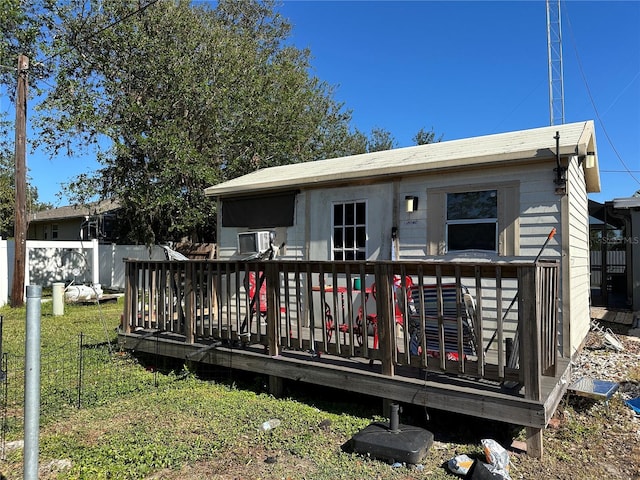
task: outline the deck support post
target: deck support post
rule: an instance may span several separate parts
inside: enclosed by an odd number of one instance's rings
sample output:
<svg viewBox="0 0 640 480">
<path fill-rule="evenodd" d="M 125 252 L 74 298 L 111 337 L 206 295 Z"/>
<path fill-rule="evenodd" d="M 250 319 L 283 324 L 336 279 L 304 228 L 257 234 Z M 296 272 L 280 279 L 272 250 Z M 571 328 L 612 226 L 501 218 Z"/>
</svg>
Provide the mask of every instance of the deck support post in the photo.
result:
<svg viewBox="0 0 640 480">
<path fill-rule="evenodd" d="M 269 392 L 273 397 L 279 398 L 283 396 L 284 388 L 284 383 L 282 377 L 275 376 L 270 374 L 268 378 L 268 384 Z"/>
<path fill-rule="evenodd" d="M 391 285 L 393 272 L 390 265 L 385 263 L 380 263 L 375 265 L 375 280 L 377 288 L 376 302 L 376 306 L 378 314 L 377 320 L 377 324 L 382 365 L 382 374 L 390 376 L 394 375 L 395 328 L 393 324 L 395 317 L 392 310 L 393 300 L 393 292 Z"/>
<path fill-rule="evenodd" d="M 526 427 L 526 437 L 527 453 L 528 455 L 538 459 L 542 459 L 543 453 L 543 431 L 541 428 L 531 427 Z"/>
</svg>

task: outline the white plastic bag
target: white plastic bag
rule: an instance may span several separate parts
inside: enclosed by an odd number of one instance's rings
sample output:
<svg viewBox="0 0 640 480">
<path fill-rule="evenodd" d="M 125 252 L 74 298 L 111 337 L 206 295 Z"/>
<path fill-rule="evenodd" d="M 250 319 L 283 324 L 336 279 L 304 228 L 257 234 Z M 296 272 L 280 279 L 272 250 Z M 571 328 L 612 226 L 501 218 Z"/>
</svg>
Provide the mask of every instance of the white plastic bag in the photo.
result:
<svg viewBox="0 0 640 480">
<path fill-rule="evenodd" d="M 484 451 L 487 463 L 489 464 L 489 469 L 492 473 L 501 475 L 506 480 L 510 480 L 509 471 L 509 454 L 499 443 L 491 439 L 483 439 L 481 441 Z"/>
</svg>

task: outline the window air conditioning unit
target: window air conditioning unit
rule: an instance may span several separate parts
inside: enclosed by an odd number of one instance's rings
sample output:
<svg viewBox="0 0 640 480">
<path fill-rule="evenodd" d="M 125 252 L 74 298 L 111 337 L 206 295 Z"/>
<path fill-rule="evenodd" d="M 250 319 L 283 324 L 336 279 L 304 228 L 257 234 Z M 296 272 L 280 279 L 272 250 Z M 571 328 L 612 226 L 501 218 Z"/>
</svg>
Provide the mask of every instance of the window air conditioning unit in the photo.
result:
<svg viewBox="0 0 640 480">
<path fill-rule="evenodd" d="M 249 254 L 262 253 L 268 250 L 270 246 L 270 241 L 271 233 L 268 231 L 256 231 L 252 232 L 244 232 L 238 234 L 238 249 L 240 254 Z"/>
</svg>

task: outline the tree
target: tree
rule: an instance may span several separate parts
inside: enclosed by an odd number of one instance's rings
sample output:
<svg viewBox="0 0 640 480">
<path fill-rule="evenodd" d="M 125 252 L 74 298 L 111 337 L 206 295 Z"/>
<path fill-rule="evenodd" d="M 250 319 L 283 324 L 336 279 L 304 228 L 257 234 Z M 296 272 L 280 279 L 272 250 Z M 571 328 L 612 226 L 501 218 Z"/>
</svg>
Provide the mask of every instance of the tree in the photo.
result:
<svg viewBox="0 0 640 480">
<path fill-rule="evenodd" d="M 16 70 L 18 55 L 25 54 L 30 57 L 38 55 L 41 43 L 42 22 L 47 23 L 47 16 L 38 11 L 38 7 L 32 2 L 26 2 L 18 0 L 3 0 L 0 9 L 0 87 L 4 87 L 7 96 L 12 99 L 15 95 L 17 80 Z M 14 123 L 7 121 L 7 111 L 0 111 L 0 237 L 12 237 L 14 233 L 15 209 L 15 172 L 14 149 L 13 142 L 9 139 L 13 137 L 11 129 Z M 30 211 L 48 207 L 38 203 L 37 189 L 27 186 L 27 206 Z M 43 71 L 42 64 L 37 64 L 30 69 L 35 74 L 39 74 Z"/>
<path fill-rule="evenodd" d="M 0 236 L 5 238 L 14 236 L 13 235 L 15 200 L 15 192 L 13 186 L 13 175 L 14 169 L 10 157 L 0 153 Z"/>
<path fill-rule="evenodd" d="M 388 150 L 393 149 L 397 143 L 395 139 L 392 134 L 388 131 L 379 127 L 377 127 L 372 129 L 370 137 L 367 142 L 367 152 L 374 152 Z"/>
<path fill-rule="evenodd" d="M 441 142 L 443 137 L 441 134 L 436 140 L 436 134 L 432 127 L 432 129 L 428 131 L 423 128 L 421 128 L 416 134 L 413 139 L 416 145 L 422 145 Z"/>
<path fill-rule="evenodd" d="M 13 156 L 7 151 L 0 150 L 0 237 L 9 238 L 14 236 L 15 205 L 14 162 Z M 26 203 L 28 212 L 34 212 L 52 208 L 52 205 L 48 203 L 43 203 L 38 200 L 38 192 L 36 187 L 27 185 L 27 196 Z"/>
<path fill-rule="evenodd" d="M 212 239 L 215 226 L 215 201 L 204 196 L 205 187 L 265 167 L 351 154 L 360 146 L 361 136 L 349 132 L 350 113 L 332 99 L 333 89 L 308 74 L 310 51 L 283 46 L 291 27 L 274 10 L 274 2 L 221 0 L 213 10 L 206 4 L 190 5 L 187 1 L 152 0 L 142 3 L 137 0 L 90 2 L 71 0 L 50 6 L 58 21 L 52 23 L 50 57 L 61 51 L 53 84 L 40 108 L 39 124 L 42 142 L 53 154 L 61 149 L 73 150 L 74 143 L 104 147 L 99 152 L 100 169 L 80 176 L 67 187 L 78 203 L 97 197 L 118 199 L 123 209 L 122 218 L 128 221 L 129 240 L 148 244 L 187 236 L 194 240 Z"/>
<path fill-rule="evenodd" d="M 0 11 L 0 67 L 0 82 L 11 87 L 16 85 L 16 76 L 15 67 L 19 53 L 32 57 L 38 49 L 38 42 L 41 29 L 40 23 L 46 17 L 35 13 L 37 9 L 32 2 L 26 2 L 19 0 L 2 0 Z M 11 97 L 15 89 L 9 88 Z"/>
</svg>

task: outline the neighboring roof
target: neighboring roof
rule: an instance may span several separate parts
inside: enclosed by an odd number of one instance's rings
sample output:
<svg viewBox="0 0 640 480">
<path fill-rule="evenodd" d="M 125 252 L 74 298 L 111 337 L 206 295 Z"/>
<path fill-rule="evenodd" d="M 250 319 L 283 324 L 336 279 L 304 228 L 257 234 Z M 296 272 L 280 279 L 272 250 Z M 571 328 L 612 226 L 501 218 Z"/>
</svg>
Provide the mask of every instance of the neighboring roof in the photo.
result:
<svg viewBox="0 0 640 480">
<path fill-rule="evenodd" d="M 624 225 L 624 219 L 618 216 L 611 215 L 611 202 L 607 202 L 602 204 L 594 200 L 588 199 L 589 225 L 600 227 L 606 223 L 608 226 L 616 228 L 622 228 Z"/>
<path fill-rule="evenodd" d="M 614 208 L 623 208 L 627 209 L 632 208 L 640 208 L 640 197 L 628 197 L 624 198 L 617 198 L 612 200 Z"/>
<path fill-rule="evenodd" d="M 593 120 L 582 122 L 442 142 L 350 156 L 267 168 L 206 188 L 205 195 L 219 197 L 290 188 L 297 188 L 371 180 L 382 177 L 396 176 L 445 170 L 540 159 L 547 161 L 555 157 L 556 146 L 555 133 L 559 132 L 560 155 L 585 155 L 589 152 L 596 152 L 595 166 L 584 169 L 588 192 L 600 192 L 600 182 Z"/>
<path fill-rule="evenodd" d="M 88 216 L 110 212 L 118 209 L 121 206 L 117 200 L 104 200 L 99 202 L 95 202 L 85 206 L 65 206 L 52 209 L 35 212 L 31 214 L 30 222 L 35 222 L 81 218 Z"/>
</svg>

